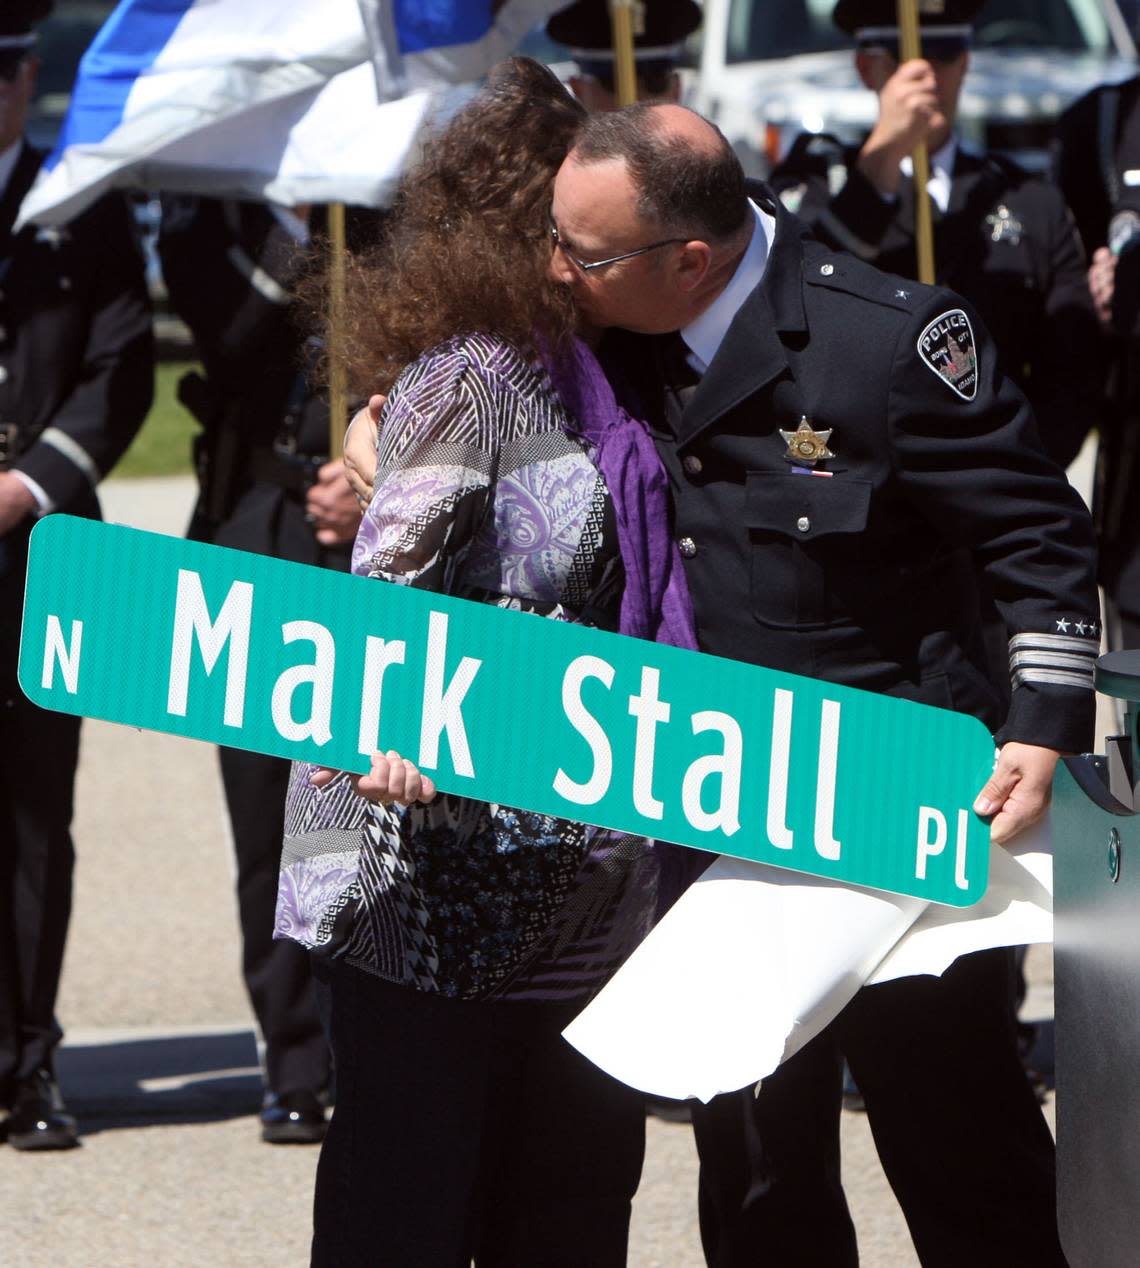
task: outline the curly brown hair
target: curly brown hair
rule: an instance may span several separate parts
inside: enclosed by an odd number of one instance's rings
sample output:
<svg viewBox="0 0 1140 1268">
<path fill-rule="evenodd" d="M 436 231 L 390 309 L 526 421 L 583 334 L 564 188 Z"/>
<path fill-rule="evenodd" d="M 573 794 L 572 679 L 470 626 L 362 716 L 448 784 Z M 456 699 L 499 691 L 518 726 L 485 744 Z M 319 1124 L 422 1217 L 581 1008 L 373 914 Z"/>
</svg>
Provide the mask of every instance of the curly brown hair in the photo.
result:
<svg viewBox="0 0 1140 1268">
<path fill-rule="evenodd" d="M 494 67 L 482 92 L 424 147 L 422 159 L 405 178 L 380 244 L 347 260 L 347 326 L 331 354 L 342 362 L 352 391 L 386 391 L 407 364 L 456 334 L 490 332 L 525 348 L 538 335 L 556 347 L 575 326 L 576 317 L 568 292 L 549 277 L 550 245 L 546 224 L 553 179 L 586 114 L 547 68 L 529 58 L 515 56 Z"/>
</svg>

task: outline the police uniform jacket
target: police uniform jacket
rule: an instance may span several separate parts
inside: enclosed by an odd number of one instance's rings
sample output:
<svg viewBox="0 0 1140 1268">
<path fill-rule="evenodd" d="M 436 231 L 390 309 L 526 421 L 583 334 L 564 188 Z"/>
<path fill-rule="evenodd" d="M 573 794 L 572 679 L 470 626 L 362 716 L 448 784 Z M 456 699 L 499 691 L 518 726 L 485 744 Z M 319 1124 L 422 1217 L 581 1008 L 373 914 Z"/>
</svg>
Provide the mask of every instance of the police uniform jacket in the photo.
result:
<svg viewBox="0 0 1140 1268">
<path fill-rule="evenodd" d="M 92 517 L 100 515 L 94 487 L 122 455 L 144 420 L 153 394 L 153 335 L 143 260 L 128 207 L 119 195 L 108 195 L 65 225 L 46 229 L 29 224 L 13 235 L 15 216 L 40 167 L 43 155 L 24 145 L 0 203 L 0 431 L 9 450 L 2 464 L 26 473 L 45 492 L 55 510 Z M 32 518 L 6 537 L 10 569 L 21 558 Z"/>
<path fill-rule="evenodd" d="M 778 219 L 763 278 L 737 313 L 711 365 L 695 387 L 685 387 L 671 350 L 676 336 L 608 335 L 602 351 L 613 376 L 622 380 L 628 406 L 650 420 L 674 488 L 675 523 L 703 651 L 973 714 L 994 728 L 1000 720 L 1000 697 L 980 664 L 975 567 L 985 572 L 1008 628 L 1014 702 L 999 736 L 1078 752 L 1091 746 L 1093 722 L 1092 670 L 1099 634 L 1091 521 L 1060 469 L 1043 454 L 1026 399 L 999 368 L 994 344 L 974 309 L 954 293 L 889 275 L 820 243 L 761 186 L 751 195 Z M 834 456 L 812 463 L 789 462 L 783 431 L 794 432 L 805 415 Z"/>
<path fill-rule="evenodd" d="M 1097 423 L 1103 380 L 1103 343 L 1087 287 L 1085 259 L 1068 211 L 1056 187 L 1029 174 L 1007 158 L 975 153 L 957 146 L 946 213 L 932 202 L 936 280 L 968 298 L 987 326 L 1005 370 L 1030 399 L 1045 448 L 1062 466 L 1073 460 L 1087 431 Z M 904 178 L 897 198 L 884 199 L 856 165 L 859 146 L 843 146 L 831 136 L 801 135 L 772 177 L 773 187 L 821 240 L 890 272 L 916 277 L 914 183 Z"/>
<path fill-rule="evenodd" d="M 221 544 L 313 564 L 347 566 L 348 549 L 322 549 L 303 515 L 306 486 L 330 452 L 328 402 L 314 372 L 318 348 L 307 336 L 294 303 L 294 288 L 315 252 L 298 242 L 265 204 L 200 198 L 164 198 L 159 252 L 172 308 L 188 325 L 204 369 L 208 407 L 206 445 L 212 476 L 224 484 L 223 508 L 213 524 L 197 517 L 194 533 Z M 349 222 L 355 239 L 362 241 L 376 229 L 377 213 L 361 213 Z"/>
<path fill-rule="evenodd" d="M 1117 253 L 1112 330 L 1104 334 L 1112 362 L 1106 380 L 1108 400 L 1101 427 L 1095 508 L 1101 545 L 1101 577 L 1119 606 L 1133 617 L 1140 613 L 1140 76 L 1119 85 L 1102 86 L 1078 100 L 1062 116 L 1057 129 L 1054 158 L 1056 175 L 1089 257 L 1100 247 L 1109 246 Z"/>
<path fill-rule="evenodd" d="M 198 419 L 207 428 L 199 455 L 223 490 L 214 519 L 196 517 L 194 533 L 222 544 L 311 563 L 323 562 L 320 549 L 303 515 L 305 456 L 317 464 L 329 453 L 327 402 L 304 382 L 304 340 L 294 320 L 290 293 L 305 251 L 266 205 L 201 198 L 164 198 L 158 251 L 172 308 L 188 326 L 204 370 L 207 402 Z"/>
</svg>

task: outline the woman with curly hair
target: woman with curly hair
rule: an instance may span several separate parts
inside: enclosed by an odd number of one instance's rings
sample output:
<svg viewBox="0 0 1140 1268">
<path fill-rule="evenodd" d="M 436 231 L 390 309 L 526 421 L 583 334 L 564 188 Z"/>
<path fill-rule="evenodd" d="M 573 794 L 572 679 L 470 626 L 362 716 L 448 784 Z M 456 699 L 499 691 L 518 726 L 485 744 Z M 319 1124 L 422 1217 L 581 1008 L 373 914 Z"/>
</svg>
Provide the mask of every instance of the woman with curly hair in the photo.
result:
<svg viewBox="0 0 1140 1268">
<path fill-rule="evenodd" d="M 295 766 L 288 804 L 276 933 L 307 945 L 320 960 L 329 998 L 338 1098 L 317 1170 L 313 1264 L 397 1268 L 610 1268 L 625 1264 L 630 1208 L 645 1145 L 643 1100 L 571 1050 L 559 1033 L 648 929 L 672 885 L 670 848 L 588 826 L 454 795 L 437 796 L 429 778 L 392 754 L 375 756 L 370 776 L 352 777 Z M 582 112 L 543 66 L 517 57 L 496 70 L 484 92 L 433 141 L 403 187 L 382 245 L 350 269 L 350 310 L 363 316 L 345 346 L 352 379 L 361 390 L 389 392 L 381 418 L 374 492 L 355 544 L 353 569 L 361 575 L 693 647 L 692 618 L 668 524 L 666 481 L 645 428 L 622 412 L 593 356 L 575 336 L 574 307 L 549 276 L 548 213 L 552 180 L 575 135 Z M 501 726 L 510 728 L 513 701 L 503 700 Z"/>
</svg>

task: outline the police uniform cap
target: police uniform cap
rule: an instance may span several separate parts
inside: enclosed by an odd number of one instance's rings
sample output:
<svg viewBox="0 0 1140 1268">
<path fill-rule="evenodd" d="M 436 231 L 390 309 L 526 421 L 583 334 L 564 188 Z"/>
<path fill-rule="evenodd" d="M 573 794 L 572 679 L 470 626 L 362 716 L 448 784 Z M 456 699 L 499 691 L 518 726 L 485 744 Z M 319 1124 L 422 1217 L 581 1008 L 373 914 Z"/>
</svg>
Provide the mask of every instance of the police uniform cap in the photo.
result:
<svg viewBox="0 0 1140 1268">
<path fill-rule="evenodd" d="M 47 17 L 53 7 L 53 0 L 4 0 L 0 7 L 0 47 L 28 47 L 34 42 L 33 28 L 35 24 Z"/>
<path fill-rule="evenodd" d="M 839 0 L 832 14 L 835 25 L 848 34 L 853 35 L 864 29 L 897 29 L 898 17 L 896 0 Z M 970 26 L 982 6 L 983 0 L 917 0 L 918 16 L 921 29 L 935 30 L 941 27 Z"/>
<path fill-rule="evenodd" d="M 635 23 L 634 46 L 636 59 L 672 58 L 683 42 L 701 24 L 701 8 L 692 0 L 644 0 L 634 6 Z M 573 4 L 552 15 L 546 25 L 546 33 L 554 41 L 568 46 L 575 60 L 607 60 L 612 58 L 612 33 L 608 0 L 578 0 Z M 639 13 L 643 20 L 639 26 L 637 19 Z"/>
</svg>

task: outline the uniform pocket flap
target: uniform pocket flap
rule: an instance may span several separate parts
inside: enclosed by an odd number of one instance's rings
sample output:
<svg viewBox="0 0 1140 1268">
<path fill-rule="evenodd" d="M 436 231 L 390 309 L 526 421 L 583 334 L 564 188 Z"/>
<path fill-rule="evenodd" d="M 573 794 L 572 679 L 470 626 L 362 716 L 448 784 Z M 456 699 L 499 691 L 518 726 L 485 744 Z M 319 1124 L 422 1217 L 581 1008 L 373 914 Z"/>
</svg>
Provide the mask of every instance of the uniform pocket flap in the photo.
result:
<svg viewBox="0 0 1140 1268">
<path fill-rule="evenodd" d="M 872 482 L 839 475 L 829 478 L 815 475 L 778 472 L 750 472 L 747 476 L 745 515 L 748 528 L 766 530 L 804 541 L 830 534 L 859 532 L 866 528 Z"/>
</svg>

